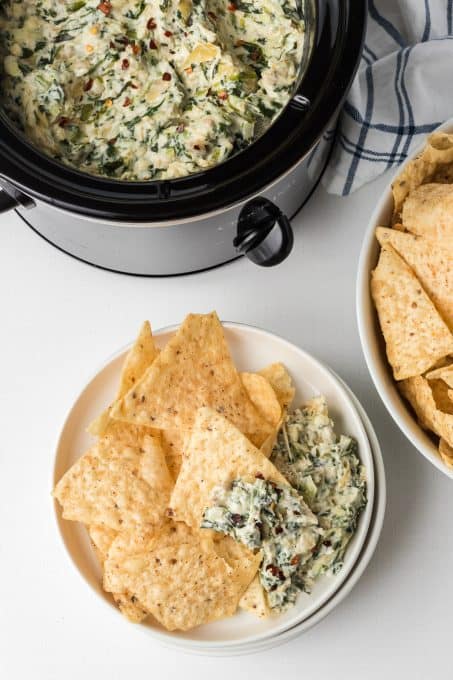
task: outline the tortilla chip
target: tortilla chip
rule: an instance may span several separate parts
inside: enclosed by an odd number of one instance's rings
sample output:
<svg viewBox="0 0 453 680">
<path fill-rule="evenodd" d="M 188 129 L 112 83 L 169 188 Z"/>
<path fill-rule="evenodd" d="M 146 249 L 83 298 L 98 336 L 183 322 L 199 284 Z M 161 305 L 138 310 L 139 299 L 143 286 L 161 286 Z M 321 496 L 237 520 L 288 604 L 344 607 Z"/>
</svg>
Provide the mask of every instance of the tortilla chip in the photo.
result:
<svg viewBox="0 0 453 680">
<path fill-rule="evenodd" d="M 260 580 L 259 575 L 256 575 L 254 579 L 242 597 L 239 603 L 239 607 L 244 610 L 254 614 L 256 616 L 261 619 L 267 618 L 271 615 L 271 611 L 267 603 L 266 595 Z"/>
<path fill-rule="evenodd" d="M 112 597 L 122 613 L 128 620 L 134 623 L 138 623 L 144 620 L 150 613 L 141 605 L 136 597 L 130 593 L 125 592 L 119 593 L 112 593 Z M 107 558 L 110 547 L 117 535 L 115 531 L 105 527 L 97 525 L 89 526 L 89 533 L 95 552 L 102 567 Z"/>
<path fill-rule="evenodd" d="M 203 540 L 198 532 L 191 531 L 189 527 L 181 525 L 184 536 L 179 535 L 177 543 L 167 524 L 146 540 L 138 551 L 127 551 L 121 556 L 117 553 L 114 558 L 109 557 L 106 562 L 106 576 L 104 584 L 107 591 L 119 583 L 126 589 L 134 594 L 163 626 L 168 630 L 185 630 L 232 615 L 236 611 L 243 588 L 236 579 L 232 578 L 233 570 L 222 557 L 218 555 L 211 541 Z"/>
<path fill-rule="evenodd" d="M 381 327 L 386 343 L 387 356 L 396 380 L 400 380 L 421 374 L 430 369 L 437 360 L 446 356 L 453 352 L 453 336 L 440 316 L 411 269 L 389 244 L 382 248 L 377 268 L 372 272 L 371 291 L 377 310 Z"/>
<path fill-rule="evenodd" d="M 198 528 L 202 521 L 204 510 L 212 504 L 212 496 L 216 487 L 228 487 L 234 479 L 240 478 L 247 482 L 253 483 L 257 475 L 261 475 L 266 479 L 274 482 L 281 486 L 288 486 L 288 482 L 268 459 L 235 427 L 225 418 L 209 408 L 200 408 L 196 420 L 185 454 L 180 472 L 170 500 L 170 505 L 175 519 L 184 521 L 192 527 Z"/>
<path fill-rule="evenodd" d="M 277 427 L 282 417 L 282 409 L 276 394 L 269 381 L 262 375 L 255 373 L 242 372 L 240 377 L 250 399 L 259 413 L 273 428 Z"/>
<path fill-rule="evenodd" d="M 222 413 L 259 446 L 270 434 L 270 427 L 254 407 L 247 394 L 232 361 L 223 333 L 221 324 L 216 313 L 205 315 L 188 315 L 179 329 L 140 380 L 124 397 L 113 405 L 111 415 L 115 418 L 160 429 L 191 430 L 198 407 L 209 406 Z"/>
<path fill-rule="evenodd" d="M 382 247 L 389 243 L 405 261 L 413 271 L 441 316 L 451 331 L 453 331 L 453 250 L 448 250 L 423 238 L 408 233 L 404 233 L 391 229 L 379 227 L 376 231 L 377 238 Z"/>
<path fill-rule="evenodd" d="M 392 187 L 394 202 L 393 224 L 401 221 L 401 212 L 407 196 L 423 184 L 430 182 L 449 182 L 450 171 L 453 160 L 453 136 L 443 132 L 431 134 L 427 141 L 427 144 L 422 152 L 406 166 L 393 182 Z"/>
<path fill-rule="evenodd" d="M 439 453 L 443 461 L 448 467 L 453 469 L 453 448 L 445 440 L 441 438 L 439 444 Z"/>
<path fill-rule="evenodd" d="M 255 554 L 244 545 L 238 543 L 230 536 L 226 536 L 202 528 L 201 532 L 207 532 L 213 535 L 213 543 L 214 549 L 219 556 L 223 558 L 233 571 L 231 575 L 238 587 L 238 591 L 243 598 L 251 584 L 258 571 L 263 556 L 260 551 Z"/>
<path fill-rule="evenodd" d="M 295 390 L 291 377 L 283 364 L 279 363 L 275 363 L 260 370 L 258 373 L 269 381 L 274 391 L 280 404 L 282 411 L 287 410 L 294 398 Z"/>
<path fill-rule="evenodd" d="M 450 390 L 445 382 L 441 380 L 430 380 L 429 383 L 437 409 L 444 412 L 453 415 L 453 402 L 451 398 L 451 394 L 452 390 Z"/>
<path fill-rule="evenodd" d="M 453 415 L 440 411 L 437 407 L 429 382 L 423 376 L 417 376 L 405 380 L 398 384 L 399 389 L 403 395 L 411 404 L 419 420 L 420 425 L 424 428 L 430 430 L 445 440 L 451 446 L 453 446 Z"/>
<path fill-rule="evenodd" d="M 92 525 L 88 527 L 89 535 L 97 557 L 102 566 L 107 556 L 110 548 L 117 535 L 117 532 L 109 528 L 102 525 Z"/>
<path fill-rule="evenodd" d="M 63 518 L 83 522 L 89 525 L 104 525 L 116 531 L 124 531 L 141 525 L 150 526 L 159 522 L 164 514 L 170 495 L 173 481 L 166 465 L 163 451 L 158 436 L 145 436 L 140 446 L 132 446 L 122 445 L 107 436 L 101 439 L 66 472 L 55 488 L 54 495 L 63 507 Z"/>
<path fill-rule="evenodd" d="M 441 184 L 432 183 L 422 185 L 407 196 L 402 211 L 402 217 L 404 229 L 412 233 L 423 237 L 445 248 L 453 248 L 453 186 L 449 184 Z"/>
<path fill-rule="evenodd" d="M 165 454 L 167 465 L 174 480 L 176 480 L 178 476 L 182 462 L 185 442 L 190 433 L 186 433 L 178 430 L 161 430 L 162 442 Z"/>
<path fill-rule="evenodd" d="M 155 345 L 149 321 L 145 321 L 142 326 L 136 339 L 133 345 L 126 356 L 122 369 L 119 386 L 116 399 L 121 399 L 133 386 L 141 377 L 154 360 L 160 351 Z M 94 436 L 100 437 L 105 434 L 111 421 L 110 414 L 110 407 L 108 407 L 88 426 L 87 431 Z"/>
<path fill-rule="evenodd" d="M 429 380 L 441 380 L 445 382 L 450 388 L 453 388 L 453 364 L 449 364 L 428 373 L 425 377 Z"/>
</svg>

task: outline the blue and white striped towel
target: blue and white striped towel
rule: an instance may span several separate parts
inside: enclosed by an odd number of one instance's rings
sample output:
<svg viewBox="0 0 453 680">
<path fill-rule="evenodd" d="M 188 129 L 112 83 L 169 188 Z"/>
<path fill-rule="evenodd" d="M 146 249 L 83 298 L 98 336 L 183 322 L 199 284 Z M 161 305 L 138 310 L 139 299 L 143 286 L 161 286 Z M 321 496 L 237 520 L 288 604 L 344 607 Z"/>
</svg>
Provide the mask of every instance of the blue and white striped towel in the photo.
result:
<svg viewBox="0 0 453 680">
<path fill-rule="evenodd" d="M 323 184 L 330 193 L 346 195 L 403 161 L 421 142 L 424 136 L 453 114 L 453 0 L 369 0 L 369 20 L 363 54 L 358 72 L 340 118 L 337 138 L 330 163 L 323 178 Z"/>
</svg>

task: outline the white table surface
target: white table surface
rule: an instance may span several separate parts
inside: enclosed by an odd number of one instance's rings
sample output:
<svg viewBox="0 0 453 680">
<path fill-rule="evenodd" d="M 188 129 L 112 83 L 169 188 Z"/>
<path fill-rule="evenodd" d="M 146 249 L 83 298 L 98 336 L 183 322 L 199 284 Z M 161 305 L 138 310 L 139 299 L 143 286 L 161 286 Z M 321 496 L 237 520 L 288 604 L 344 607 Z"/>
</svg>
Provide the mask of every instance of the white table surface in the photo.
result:
<svg viewBox="0 0 453 680">
<path fill-rule="evenodd" d="M 295 221 L 296 245 L 292 257 L 277 269 L 258 269 L 244 259 L 206 273 L 167 279 L 143 279 L 105 272 L 76 261 L 45 243 L 13 214 L 1 216 L 0 245 L 1 320 L 0 553 L 0 679 L 53 680 L 187 677 L 203 680 L 243 679 L 252 677 L 369 680 L 385 678 L 439 680 L 452 677 L 453 571 L 453 486 L 449 480 L 424 460 L 399 432 L 384 409 L 371 382 L 361 352 L 355 318 L 355 274 L 362 236 L 373 206 L 387 179 L 381 179 L 349 198 L 330 197 L 320 188 Z M 284 646 L 256 655 L 220 659 L 191 656 L 164 648 L 104 607 L 70 565 L 55 528 L 50 493 L 55 440 L 75 393 L 105 358 L 132 339 L 142 320 L 149 317 L 155 328 L 180 321 L 189 310 L 203 312 L 215 308 L 223 319 L 248 322 L 281 334 L 326 362 L 346 380 L 369 413 L 383 447 L 388 485 L 387 515 L 381 540 L 370 566 L 349 597 L 318 626 Z"/>
</svg>

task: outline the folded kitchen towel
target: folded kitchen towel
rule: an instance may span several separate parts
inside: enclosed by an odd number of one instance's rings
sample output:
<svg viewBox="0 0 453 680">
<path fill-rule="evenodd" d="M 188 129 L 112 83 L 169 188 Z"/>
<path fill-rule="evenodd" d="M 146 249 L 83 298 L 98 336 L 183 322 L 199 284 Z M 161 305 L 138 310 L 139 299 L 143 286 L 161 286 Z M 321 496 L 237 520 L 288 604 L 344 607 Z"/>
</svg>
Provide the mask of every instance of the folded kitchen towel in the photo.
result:
<svg viewBox="0 0 453 680">
<path fill-rule="evenodd" d="M 369 0 L 369 18 L 364 49 L 358 72 L 339 119 L 336 141 L 331 159 L 323 179 L 324 186 L 330 193 L 346 195 L 403 161 L 422 143 L 424 136 L 453 115 L 453 0 Z"/>
</svg>

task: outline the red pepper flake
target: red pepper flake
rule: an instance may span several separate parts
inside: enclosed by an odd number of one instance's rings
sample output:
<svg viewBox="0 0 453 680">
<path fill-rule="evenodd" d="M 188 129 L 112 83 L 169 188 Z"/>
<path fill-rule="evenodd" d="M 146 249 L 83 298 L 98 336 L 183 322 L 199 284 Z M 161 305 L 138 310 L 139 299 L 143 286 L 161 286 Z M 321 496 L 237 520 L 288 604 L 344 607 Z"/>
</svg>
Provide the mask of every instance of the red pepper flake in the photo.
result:
<svg viewBox="0 0 453 680">
<path fill-rule="evenodd" d="M 162 79 L 165 81 L 170 81 L 171 79 L 171 74 L 167 72 L 165 72 L 164 74 L 163 72 Z"/>
<path fill-rule="evenodd" d="M 130 64 L 128 59 L 124 58 L 122 61 L 121 66 L 122 70 L 126 70 L 128 69 Z"/>
<path fill-rule="evenodd" d="M 58 121 L 58 125 L 63 128 L 67 126 L 70 122 L 70 119 L 67 117 L 61 116 Z"/>
<path fill-rule="evenodd" d="M 228 97 L 228 93 L 224 91 L 218 93 L 218 98 L 222 100 L 226 100 Z"/>
<path fill-rule="evenodd" d="M 138 44 L 134 44 L 136 43 L 132 44 L 132 50 L 135 55 L 137 55 L 141 53 L 141 46 Z"/>
<path fill-rule="evenodd" d="M 230 3 L 227 7 L 228 11 L 233 12 L 235 12 L 237 10 L 237 6 L 233 3 Z"/>
<path fill-rule="evenodd" d="M 138 85 L 134 83 L 130 83 L 131 88 L 134 89 L 138 89 L 139 87 Z"/>
<path fill-rule="evenodd" d="M 171 31 L 167 30 L 164 33 L 164 34 L 166 37 L 170 37 L 174 35 L 173 34 Z"/>
<path fill-rule="evenodd" d="M 218 16 L 214 13 L 210 11 L 208 11 L 207 14 L 210 19 L 214 21 L 216 21 L 217 17 Z"/>
<path fill-rule="evenodd" d="M 116 50 L 116 46 L 114 42 L 113 41 L 112 39 L 109 43 L 109 46 L 111 50 Z"/>
<path fill-rule="evenodd" d="M 112 7 L 111 3 L 107 0 L 106 0 L 102 2 L 97 6 L 97 9 L 104 13 L 107 17 L 110 14 Z"/>
<path fill-rule="evenodd" d="M 255 475 L 255 478 L 260 479 L 262 479 L 263 481 L 264 477 L 263 474 L 261 472 L 257 472 Z"/>
<path fill-rule="evenodd" d="M 153 18 L 150 18 L 147 23 L 147 28 L 148 30 L 152 30 L 156 28 L 158 26 Z"/>
<path fill-rule="evenodd" d="M 94 80 L 90 78 L 84 85 L 83 90 L 85 92 L 86 92 L 90 91 L 93 85 Z"/>
<path fill-rule="evenodd" d="M 155 41 L 151 39 L 149 43 L 149 44 L 150 49 L 154 49 L 153 50 L 157 49 L 157 45 Z"/>
<path fill-rule="evenodd" d="M 123 107 L 129 107 L 132 102 L 132 100 L 128 97 L 126 97 L 123 103 Z"/>
<path fill-rule="evenodd" d="M 109 140 L 106 142 L 110 145 L 114 145 L 116 143 L 116 139 L 118 138 L 113 138 Z"/>
</svg>

